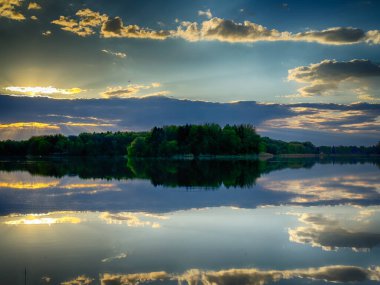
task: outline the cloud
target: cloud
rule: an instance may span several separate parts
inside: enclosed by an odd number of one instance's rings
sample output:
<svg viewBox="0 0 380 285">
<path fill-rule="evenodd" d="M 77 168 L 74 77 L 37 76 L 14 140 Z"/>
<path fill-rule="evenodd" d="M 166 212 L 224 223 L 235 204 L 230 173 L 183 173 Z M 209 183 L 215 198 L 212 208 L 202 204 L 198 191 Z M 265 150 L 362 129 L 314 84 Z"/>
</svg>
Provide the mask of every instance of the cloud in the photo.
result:
<svg viewBox="0 0 380 285">
<path fill-rule="evenodd" d="M 347 62 L 339 62 L 335 60 L 324 60 L 319 63 L 297 67 L 288 71 L 288 80 L 300 83 L 307 84 L 306 86 L 301 88 L 298 90 L 299 96 L 304 97 L 331 95 L 340 88 L 344 90 L 342 84 L 351 84 L 355 86 L 359 85 L 360 88 L 350 86 L 350 88 L 360 96 L 362 96 L 365 91 L 365 95 L 370 96 L 367 94 L 373 92 L 372 96 L 380 97 L 380 86 L 375 82 L 379 82 L 380 76 L 380 65 L 379 65 L 368 60 L 355 59 Z"/>
<path fill-rule="evenodd" d="M 93 283 L 94 279 L 88 277 L 84 275 L 83 275 L 74 279 L 64 282 L 61 283 L 61 285 L 89 285 Z"/>
<path fill-rule="evenodd" d="M 45 30 L 47 31 L 42 32 L 42 35 L 47 37 L 51 35 L 53 33 L 49 30 Z"/>
<path fill-rule="evenodd" d="M 309 31 L 295 34 L 291 39 L 297 41 L 297 40 L 309 42 L 314 42 L 323 44 L 338 45 L 351 44 L 355 44 L 360 43 L 367 40 L 367 34 L 362 30 L 357 28 L 347 27 L 334 27 L 330 28 L 320 31 Z"/>
<path fill-rule="evenodd" d="M 86 37 L 96 33 L 94 31 L 91 27 L 87 26 L 80 26 L 78 22 L 75 20 L 68 17 L 60 16 L 60 18 L 51 22 L 52 23 L 61 26 L 62 30 L 71 32 L 83 37 Z"/>
<path fill-rule="evenodd" d="M 346 175 L 338 177 L 329 177 L 307 178 L 301 180 L 297 179 L 275 180 L 270 180 L 264 177 L 259 180 L 263 187 L 271 191 L 275 191 L 293 193 L 294 195 L 290 202 L 303 204 L 306 203 L 317 203 L 329 201 L 340 201 L 353 202 L 363 200 L 371 201 L 372 200 L 380 200 L 380 192 L 379 194 L 380 185 L 379 181 L 372 177 L 372 173 L 367 175 Z"/>
<path fill-rule="evenodd" d="M 59 183 L 59 181 L 43 182 L 39 182 L 35 181 L 31 182 L 17 181 L 19 182 L 0 182 L 0 188 L 4 188 L 20 190 L 35 190 L 46 189 L 57 186 Z"/>
<path fill-rule="evenodd" d="M 314 247 L 320 247 L 325 250 L 336 250 L 339 248 L 350 248 L 355 251 L 364 251 L 372 249 L 372 248 L 380 245 L 380 233 L 376 233 L 363 231 L 356 231 L 348 230 L 342 227 L 337 220 L 331 219 L 319 214 L 302 214 L 299 219 L 302 222 L 307 225 L 293 229 L 289 229 L 289 240 L 297 243 L 308 244 Z"/>
<path fill-rule="evenodd" d="M 121 254 L 111 257 L 106 258 L 101 260 L 101 262 L 105 263 L 106 262 L 110 262 L 116 260 L 123 259 L 127 258 L 127 253 L 121 253 Z"/>
<path fill-rule="evenodd" d="M 215 17 L 214 18 L 209 8 L 205 11 L 199 10 L 198 15 L 203 16 L 209 19 L 200 23 L 196 22 L 183 21 L 175 30 L 156 30 L 148 28 L 143 28 L 135 24 L 124 26 L 123 20 L 119 17 L 109 17 L 108 15 L 98 13 L 87 8 L 78 11 L 76 14 L 77 19 L 73 19 L 69 17 L 63 16 L 51 22 L 55 24 L 60 25 L 62 30 L 69 31 L 83 37 L 92 35 L 98 32 L 97 28 L 101 27 L 99 33 L 102 38 L 132 38 L 158 40 L 164 40 L 170 38 L 181 38 L 192 42 L 199 41 L 215 41 L 235 43 L 250 43 L 262 41 L 283 41 L 310 42 L 331 45 L 347 45 L 363 43 L 372 44 L 380 44 L 380 30 L 373 30 L 365 31 L 361 29 L 352 27 L 333 27 L 323 30 L 310 30 L 305 32 L 295 33 L 288 31 L 281 31 L 274 29 L 269 29 L 259 24 L 247 20 L 241 23 L 232 20 Z"/>
<path fill-rule="evenodd" d="M 101 30 L 101 36 L 105 38 L 138 38 L 145 39 L 162 40 L 166 39 L 170 36 L 171 32 L 162 30 L 158 31 L 153 30 L 139 27 L 138 25 L 132 25 L 124 26 L 122 19 L 120 17 L 117 17 L 106 20 L 103 24 Z"/>
<path fill-rule="evenodd" d="M 98 27 L 99 26 L 108 19 L 108 16 L 104 14 L 100 14 L 99 12 L 91 11 L 93 10 L 87 8 L 77 11 L 76 16 L 80 18 L 79 25 L 82 26 Z"/>
<path fill-rule="evenodd" d="M 371 30 L 366 33 L 366 42 L 372 44 L 380 44 L 380 30 Z"/>
<path fill-rule="evenodd" d="M 290 107 L 294 114 L 295 115 L 284 118 L 269 120 L 262 125 L 262 128 L 310 130 L 317 130 L 327 132 L 338 132 L 350 134 L 356 133 L 360 133 L 364 131 L 372 133 L 375 135 L 380 135 L 380 119 L 378 114 L 379 110 L 377 108 L 376 110 L 355 108 L 355 103 L 346 108 L 330 105 L 322 105 L 317 106 L 303 107 Z"/>
<path fill-rule="evenodd" d="M 69 17 L 64 16 L 60 16 L 58 20 L 53 20 L 51 23 L 61 26 L 62 30 L 71 32 L 78 35 L 82 37 L 86 37 L 92 35 L 96 33 L 94 28 L 101 26 L 103 22 L 107 21 L 108 17 L 104 14 L 99 13 L 86 8 L 87 9 L 77 10 L 76 15 L 77 19 L 73 19 Z"/>
<path fill-rule="evenodd" d="M 30 2 L 28 6 L 28 10 L 39 10 L 43 8 L 37 3 L 35 2 Z"/>
<path fill-rule="evenodd" d="M 227 124 L 254 124 L 260 134 L 289 141 L 311 141 L 317 145 L 325 144 L 330 145 L 356 145 L 373 145 L 378 142 L 380 131 L 379 119 L 380 104 L 370 104 L 366 103 L 354 104 L 263 104 L 251 101 L 228 103 L 217 103 L 175 99 L 162 96 L 154 97 L 143 97 L 161 89 L 152 87 L 151 89 L 144 89 L 130 98 L 119 98 L 117 93 L 121 91 L 109 94 L 109 98 L 93 100 L 83 99 L 75 99 L 76 108 L 72 108 L 73 100 L 57 100 L 44 97 L 16 96 L 0 95 L 0 106 L 15 106 L 11 108 L 2 108 L 0 114 L 0 122 L 7 124 L 21 122 L 38 122 L 53 125 L 69 122 L 112 124 L 113 126 L 98 127 L 97 131 L 137 130 L 148 130 L 155 126 L 210 123 Z M 19 132 L 0 133 L 0 139 L 17 138 L 28 138 L 31 134 L 26 129 Z M 84 129 L 76 128 L 68 129 L 59 124 L 61 128 L 60 132 L 66 135 L 77 134 Z M 51 117 L 52 109 L 59 117 Z M 73 99 L 73 95 L 66 95 L 68 99 Z M 90 118 L 96 118 L 102 121 L 94 121 Z M 130 91 L 127 86 L 121 88 Z M 129 92 L 123 96 L 129 96 Z"/>
<path fill-rule="evenodd" d="M 262 26 L 245 20 L 244 23 L 237 23 L 231 20 L 227 20 L 215 17 L 211 19 L 203 22 L 199 25 L 195 22 L 182 22 L 180 27 L 179 26 L 175 35 L 190 41 L 195 41 L 206 40 L 210 41 L 214 40 L 224 42 L 229 42 L 233 43 L 242 42 L 272 41 L 286 36 L 276 30 L 269 30 Z"/>
<path fill-rule="evenodd" d="M 190 285 L 197 284 L 209 285 L 212 284 L 225 285 L 229 284 L 252 285 L 264 285 L 282 280 L 301 279 L 317 280 L 321 281 L 338 283 L 372 281 L 380 281 L 380 268 L 377 267 L 368 269 L 356 266 L 336 265 L 322 267 L 287 270 L 261 270 L 256 268 L 240 269 L 232 269 L 217 271 L 204 271 L 197 269 L 191 269 L 182 274 L 170 274 L 164 271 L 160 272 L 125 274 L 110 274 L 106 273 L 100 276 L 100 281 L 101 285 L 112 285 L 142 284 L 154 282 L 165 282 L 176 281 L 180 284 L 186 284 Z"/>
<path fill-rule="evenodd" d="M 115 126 L 114 124 L 106 123 L 102 123 L 84 122 L 74 122 L 68 121 L 70 122 L 59 123 L 62 125 L 74 127 L 108 127 Z"/>
<path fill-rule="evenodd" d="M 108 87 L 107 90 L 101 93 L 101 97 L 106 98 L 125 98 L 136 97 L 139 92 L 143 90 L 147 90 L 160 87 L 162 85 L 159 83 L 155 82 L 148 85 L 136 84 L 130 84 L 124 87 L 122 86 L 112 87 Z M 147 95 L 151 96 L 153 94 L 146 94 L 142 96 L 147 96 Z"/>
<path fill-rule="evenodd" d="M 110 274 L 106 273 L 101 276 L 100 279 L 100 284 L 103 285 L 120 285 L 124 284 L 126 285 L 131 284 L 135 284 L 148 283 L 152 281 L 167 280 L 168 280 L 170 276 L 165 272 L 164 271 L 160 271 L 158 272 L 141 273 L 129 274 Z"/>
<path fill-rule="evenodd" d="M 259 24 L 247 20 L 242 23 L 238 23 L 231 20 L 215 17 L 207 21 L 204 21 L 199 24 L 195 22 L 183 22 L 177 29 L 173 36 L 180 37 L 190 41 L 199 41 L 203 40 L 236 43 L 249 43 L 261 41 L 283 41 L 312 42 L 321 44 L 336 45 L 343 45 L 363 43 L 379 44 L 379 31 L 375 30 L 366 32 L 358 28 L 344 27 L 336 27 L 318 31 L 310 31 L 299 33 L 294 33 L 287 31 L 281 31 L 274 29 L 269 29 Z"/>
<path fill-rule="evenodd" d="M 54 212 L 46 214 L 40 214 L 18 215 L 13 215 L 3 223 L 9 225 L 42 225 L 63 224 L 77 224 L 81 223 L 81 219 L 77 217 L 73 216 L 67 216 L 64 214 L 59 212 L 55 213 Z"/>
<path fill-rule="evenodd" d="M 161 226 L 158 222 L 150 220 L 160 220 L 167 219 L 167 217 L 154 215 L 148 213 L 144 213 L 138 212 L 137 213 L 129 212 L 111 213 L 105 212 L 100 215 L 100 219 L 104 220 L 109 224 L 125 224 L 131 227 L 143 227 L 160 228 Z"/>
<path fill-rule="evenodd" d="M 52 279 L 51 277 L 47 276 L 43 276 L 42 278 L 41 276 L 41 281 L 45 283 L 50 283 Z"/>
<path fill-rule="evenodd" d="M 208 17 L 206 18 L 210 19 L 212 18 L 212 14 L 210 10 L 211 9 L 208 9 L 204 11 L 200 10 L 198 11 L 198 15 L 201 16 Z"/>
<path fill-rule="evenodd" d="M 56 88 L 51 86 L 45 87 L 21 87 L 12 86 L 8 87 L 5 87 L 4 89 L 11 92 L 11 95 L 15 95 L 32 96 L 32 97 L 37 96 L 47 96 L 51 98 L 59 98 L 61 94 L 62 95 L 74 95 L 85 91 L 87 91 L 80 88 L 74 87 L 76 88 L 64 89 Z"/>
<path fill-rule="evenodd" d="M 30 128 L 35 129 L 48 129 L 57 130 L 60 128 L 57 126 L 52 124 L 37 122 L 14 122 L 16 123 L 0 124 L 0 129 L 14 129 L 12 128 L 21 129 L 26 129 Z"/>
<path fill-rule="evenodd" d="M 20 7 L 23 2 L 20 0 L 0 0 L 0 17 L 4 17 L 9 19 L 14 20 L 20 21 L 25 20 L 25 16 L 23 14 L 16 10 L 19 6 Z"/>
<path fill-rule="evenodd" d="M 114 52 L 109 50 L 103 49 L 104 50 L 100 50 L 103 52 L 110 55 L 120 58 L 126 58 L 127 56 L 127 54 L 122 52 Z"/>
</svg>

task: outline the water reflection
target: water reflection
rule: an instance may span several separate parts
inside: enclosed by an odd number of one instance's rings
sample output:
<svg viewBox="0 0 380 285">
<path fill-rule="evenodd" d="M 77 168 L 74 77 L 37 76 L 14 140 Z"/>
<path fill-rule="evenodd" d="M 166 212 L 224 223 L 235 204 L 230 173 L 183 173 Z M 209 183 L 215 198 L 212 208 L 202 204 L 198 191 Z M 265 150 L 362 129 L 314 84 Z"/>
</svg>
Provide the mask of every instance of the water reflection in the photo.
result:
<svg viewBox="0 0 380 285">
<path fill-rule="evenodd" d="M 380 180 L 377 160 L 347 159 L 340 160 L 322 159 L 298 159 L 259 161 L 189 161 L 141 160 L 135 161 L 100 159 L 80 160 L 76 159 L 4 161 L 0 162 L 0 264 L 0 284 L 24 284 L 24 271 L 27 267 L 27 284 L 186 284 L 190 285 L 233 284 L 323 284 L 334 283 L 377 284 L 380 280 Z"/>
<path fill-rule="evenodd" d="M 326 251 L 336 250 L 340 248 L 350 248 L 355 251 L 368 251 L 371 249 L 380 245 L 380 232 L 378 227 L 379 226 L 370 222 L 380 220 L 380 213 L 378 208 L 360 211 L 355 217 L 339 216 L 329 216 L 318 213 L 307 213 L 299 214 L 299 221 L 304 225 L 289 230 L 289 237 L 290 241 L 298 243 L 308 244 L 314 247 L 319 247 Z"/>
<path fill-rule="evenodd" d="M 218 284 L 221 285 L 233 284 L 248 285 L 263 285 L 276 282 L 283 280 L 303 279 L 317 281 L 322 281 L 338 283 L 347 283 L 369 281 L 367 280 L 380 281 L 380 268 L 365 268 L 354 266 L 348 266 L 336 265 L 317 268 L 312 268 L 288 270 L 261 270 L 256 268 L 242 269 L 231 269 L 219 271 L 204 271 L 197 269 L 193 269 L 179 275 L 175 274 L 170 274 L 164 271 L 157 272 L 126 274 L 110 274 L 106 273 L 101 275 L 99 279 L 101 285 L 118 285 L 141 284 L 146 284 L 157 281 L 160 284 L 167 284 L 171 281 L 176 281 L 169 284 L 206 285 Z M 89 278 L 85 276 L 79 276 L 79 277 L 61 284 L 65 285 L 72 284 L 93 284 L 94 279 Z"/>
<path fill-rule="evenodd" d="M 266 161 L 256 160 L 172 160 L 147 159 L 129 160 L 121 158 L 67 158 L 43 160 L 0 160 L 0 169 L 3 173 L 16 172 L 20 175 L 24 172 L 30 173 L 33 177 L 41 176 L 60 178 L 67 176 L 77 176 L 82 179 L 105 179 L 110 180 L 145 179 L 150 180 L 154 186 L 177 187 L 201 187 L 218 188 L 222 186 L 229 187 L 252 187 L 258 178 L 273 171 L 285 169 L 309 169 L 318 164 L 333 165 L 371 164 L 380 167 L 380 159 L 373 157 L 348 157 L 328 158 L 311 158 L 275 159 Z"/>
<path fill-rule="evenodd" d="M 4 161 L 0 162 L 0 214 L 16 213 L 44 212 L 63 210 L 86 211 L 135 211 L 156 213 L 195 208 L 225 206 L 236 206 L 242 208 L 252 208 L 265 205 L 295 204 L 300 205 L 335 205 L 339 204 L 374 205 L 380 203 L 380 182 L 378 160 L 374 159 L 343 158 L 339 159 L 297 159 L 258 161 L 247 160 L 211 161 L 206 160 L 194 161 L 148 160 L 127 161 L 123 159 L 77 159 Z"/>
<path fill-rule="evenodd" d="M 274 207 L 251 209 L 225 208 L 197 209 L 160 214 L 119 212 L 55 212 L 30 216 L 10 215 L 0 218 L 1 252 L 0 263 L 3 269 L 0 273 L 0 280 L 5 284 L 22 284 L 23 267 L 27 267 L 29 274 L 29 285 L 44 282 L 48 284 L 229 284 L 302 284 L 313 280 L 314 284 L 323 284 L 332 282 L 370 284 L 380 281 L 380 249 L 368 239 L 368 234 L 375 235 L 380 225 L 380 207 L 375 206 L 368 209 L 351 206 L 318 207 Z M 314 240 L 294 240 L 292 234 L 304 226 L 323 230 L 328 227 L 327 239 L 319 237 L 324 234 L 311 232 Z M 11 222 L 32 219 L 46 220 L 55 219 L 57 223 L 15 223 Z M 356 236 L 343 239 L 339 229 Z M 371 247 L 370 251 L 356 250 Z M 323 245 L 328 251 L 320 249 Z M 161 226 L 154 227 L 155 222 Z M 330 251 L 339 248 L 343 250 Z"/>
<path fill-rule="evenodd" d="M 183 284 L 194 285 L 198 284 L 209 285 L 215 284 L 224 285 L 230 284 L 253 285 L 263 285 L 271 283 L 278 282 L 282 280 L 303 279 L 315 280 L 338 283 L 344 283 L 361 282 L 370 280 L 375 281 L 380 281 L 380 268 L 365 268 L 354 266 L 335 265 L 326 267 L 286 270 L 261 270 L 256 268 L 242 269 L 232 269 L 217 271 L 204 271 L 197 269 L 190 270 L 180 275 L 172 274 L 163 271 L 157 272 L 130 274 L 103 274 L 100 278 L 100 283 L 106 285 L 115 285 L 140 284 L 149 283 L 153 281 L 159 281 L 165 284 L 169 281 L 177 281 L 176 284 Z M 78 278 L 71 282 L 78 281 Z"/>
</svg>

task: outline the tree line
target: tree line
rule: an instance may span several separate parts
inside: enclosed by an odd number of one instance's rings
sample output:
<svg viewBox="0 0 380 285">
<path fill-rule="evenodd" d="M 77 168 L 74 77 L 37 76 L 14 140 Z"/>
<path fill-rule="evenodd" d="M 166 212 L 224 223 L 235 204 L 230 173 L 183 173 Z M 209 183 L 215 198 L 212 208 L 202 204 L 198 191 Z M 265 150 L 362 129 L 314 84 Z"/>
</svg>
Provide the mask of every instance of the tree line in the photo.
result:
<svg viewBox="0 0 380 285">
<path fill-rule="evenodd" d="M 365 155 L 380 154 L 380 142 L 376 145 L 371 147 L 357 146 L 316 146 L 310 142 L 287 142 L 259 136 L 254 127 L 248 124 L 220 126 L 216 124 L 193 125 L 155 127 L 147 132 L 120 132 L 84 133 L 74 136 L 52 135 L 36 136 L 24 141 L 14 141 L 10 140 L 0 141 L 0 156 L 42 156 L 57 155 L 80 156 L 112 156 L 127 155 L 131 157 L 162 157 L 185 156 L 190 155 L 196 157 L 203 155 L 255 155 L 261 152 L 267 152 L 275 155 L 282 154 L 315 154 L 338 155 Z"/>
<path fill-rule="evenodd" d="M 82 179 L 95 179 L 118 180 L 141 179 L 150 180 L 151 184 L 155 186 L 175 187 L 179 186 L 186 187 L 202 187 L 216 189 L 222 186 L 228 187 L 252 187 L 261 175 L 283 169 L 290 169 L 311 168 L 316 164 L 346 164 L 369 163 L 373 164 L 380 168 L 380 160 L 374 157 L 343 156 L 341 157 L 331 156 L 312 158 L 285 158 L 266 161 L 260 160 L 205 160 L 201 159 L 187 160 L 159 159 L 127 159 L 121 156 L 109 157 L 101 157 L 84 156 L 80 157 L 55 157 L 26 159 L 0 159 L 0 171 L 4 172 L 25 171 L 35 176 L 42 176 L 60 178 L 67 176 L 77 176 Z"/>
</svg>

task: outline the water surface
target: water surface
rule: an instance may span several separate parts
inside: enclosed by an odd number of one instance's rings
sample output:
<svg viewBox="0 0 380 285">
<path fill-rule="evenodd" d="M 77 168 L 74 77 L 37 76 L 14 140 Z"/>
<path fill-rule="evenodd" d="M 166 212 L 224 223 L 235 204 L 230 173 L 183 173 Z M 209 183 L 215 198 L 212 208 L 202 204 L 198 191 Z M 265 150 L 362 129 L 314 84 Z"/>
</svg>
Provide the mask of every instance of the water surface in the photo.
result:
<svg viewBox="0 0 380 285">
<path fill-rule="evenodd" d="M 245 160 L 188 161 L 101 159 L 0 160 L 0 265 L 0 284 L 24 284 L 26 275 L 27 284 L 328 284 L 340 283 L 361 284 L 377 284 L 380 279 L 380 190 L 379 161 L 375 159 L 354 158 L 336 159 L 310 159 L 298 159 L 259 161 Z"/>
</svg>

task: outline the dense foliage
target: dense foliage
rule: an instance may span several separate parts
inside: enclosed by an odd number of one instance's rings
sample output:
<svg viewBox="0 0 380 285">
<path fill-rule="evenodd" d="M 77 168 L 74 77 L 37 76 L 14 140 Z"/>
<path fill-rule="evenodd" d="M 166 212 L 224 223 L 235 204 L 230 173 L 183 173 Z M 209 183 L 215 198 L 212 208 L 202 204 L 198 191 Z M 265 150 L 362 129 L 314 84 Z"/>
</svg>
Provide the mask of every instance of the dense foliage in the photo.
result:
<svg viewBox="0 0 380 285">
<path fill-rule="evenodd" d="M 286 142 L 259 136 L 251 125 L 227 125 L 222 128 L 216 124 L 207 124 L 203 125 L 194 125 L 155 127 L 149 132 L 129 132 L 83 133 L 77 136 L 50 135 L 44 136 L 36 136 L 24 141 L 13 141 L 9 140 L 0 142 L 0 156 L 34 156 L 57 155 L 86 156 L 103 156 L 128 155 L 132 157 L 168 157 L 190 155 L 197 157 L 201 155 L 250 155 L 265 152 L 273 154 L 315 154 L 338 155 L 361 155 L 380 154 L 380 143 L 373 147 L 343 146 L 315 146 L 310 142 Z"/>
<path fill-rule="evenodd" d="M 126 146 L 130 144 L 140 133 L 118 132 L 114 133 L 108 132 L 106 133 L 83 133 L 77 136 L 70 136 L 66 137 L 62 135 L 37 136 L 25 141 L 11 141 L 9 140 L 0 142 L 0 155 L 15 155 L 19 156 L 34 155 L 62 155 L 85 156 L 108 155 L 126 155 Z"/>
<path fill-rule="evenodd" d="M 223 128 L 215 124 L 207 124 L 203 125 L 168 126 L 161 128 L 154 127 L 146 136 L 136 138 L 128 148 L 128 155 L 135 157 L 169 157 L 175 155 L 182 155 L 191 154 L 195 156 L 204 155 L 226 155 L 249 154 L 257 154 L 260 150 L 260 137 L 252 126 L 248 125 L 231 126 L 227 125 Z"/>
</svg>

